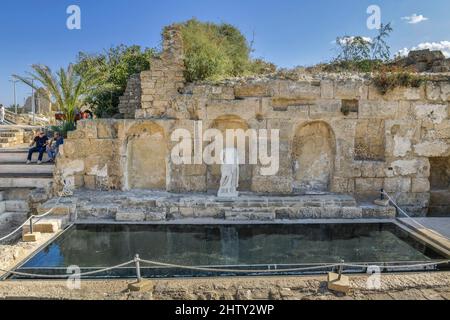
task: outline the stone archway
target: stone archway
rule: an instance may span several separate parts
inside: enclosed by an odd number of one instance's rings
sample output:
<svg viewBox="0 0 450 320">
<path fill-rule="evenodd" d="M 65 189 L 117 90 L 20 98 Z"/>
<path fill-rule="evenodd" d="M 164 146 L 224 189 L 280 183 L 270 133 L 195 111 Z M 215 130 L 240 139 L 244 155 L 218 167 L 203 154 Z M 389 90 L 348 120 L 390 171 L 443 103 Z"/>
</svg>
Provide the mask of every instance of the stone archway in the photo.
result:
<svg viewBox="0 0 450 320">
<path fill-rule="evenodd" d="M 294 137 L 293 146 L 293 163 L 294 191 L 302 193 L 329 192 L 331 189 L 331 182 L 333 177 L 336 151 L 335 142 L 335 137 L 333 131 L 327 123 L 319 121 L 305 124 L 298 129 Z"/>
<path fill-rule="evenodd" d="M 126 185 L 126 189 L 138 189 L 161 190 L 166 190 L 166 174 L 167 166 L 166 162 L 167 152 L 167 143 L 163 128 L 156 124 L 152 123 L 144 123 L 133 126 L 127 133 L 126 160 L 126 172 L 125 177 Z"/>
<path fill-rule="evenodd" d="M 240 117 L 235 115 L 225 115 L 215 119 L 211 125 L 211 129 L 216 129 L 222 132 L 224 139 L 224 143 L 226 140 L 226 130 L 236 130 L 240 129 L 246 131 L 249 129 L 247 122 Z M 238 191 L 250 191 L 251 189 L 253 173 L 253 165 L 245 164 L 240 165 L 240 169 L 239 186 Z M 219 189 L 221 176 L 221 165 L 209 165 L 207 171 L 207 182 L 208 190 L 212 190 L 216 191 Z M 248 154 L 249 150 L 248 145 L 248 141 L 247 139 L 246 158 L 247 164 L 249 158 Z"/>
</svg>

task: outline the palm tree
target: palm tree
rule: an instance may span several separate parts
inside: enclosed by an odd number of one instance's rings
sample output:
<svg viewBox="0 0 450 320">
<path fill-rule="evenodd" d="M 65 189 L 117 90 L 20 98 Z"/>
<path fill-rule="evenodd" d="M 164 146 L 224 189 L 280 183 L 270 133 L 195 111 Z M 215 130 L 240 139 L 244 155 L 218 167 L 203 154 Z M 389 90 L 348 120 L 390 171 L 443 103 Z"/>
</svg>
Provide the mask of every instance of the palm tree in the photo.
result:
<svg viewBox="0 0 450 320">
<path fill-rule="evenodd" d="M 66 123 L 65 126 L 73 127 L 75 123 L 76 109 L 82 106 L 83 96 L 86 92 L 87 87 L 84 80 L 74 71 L 73 65 L 69 65 L 67 69 L 62 68 L 54 75 L 48 66 L 34 64 L 32 68 L 34 72 L 27 72 L 28 77 L 13 75 L 16 78 L 36 90 L 42 87 L 48 92 L 52 103 L 64 114 Z"/>
</svg>

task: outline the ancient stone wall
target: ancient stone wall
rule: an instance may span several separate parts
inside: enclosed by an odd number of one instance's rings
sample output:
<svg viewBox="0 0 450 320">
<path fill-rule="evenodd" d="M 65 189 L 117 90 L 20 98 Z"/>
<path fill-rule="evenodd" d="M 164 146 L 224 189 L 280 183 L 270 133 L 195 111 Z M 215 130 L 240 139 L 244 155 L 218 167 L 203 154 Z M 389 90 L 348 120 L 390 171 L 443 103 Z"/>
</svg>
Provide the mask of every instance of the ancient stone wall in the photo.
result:
<svg viewBox="0 0 450 320">
<path fill-rule="evenodd" d="M 119 112 L 123 115 L 125 119 L 134 119 L 136 110 L 141 108 L 141 75 L 137 74 L 132 76 L 128 81 L 126 90 L 124 94 L 120 99 L 119 108 Z"/>
<path fill-rule="evenodd" d="M 59 178 L 71 178 L 77 187 L 121 189 L 144 188 L 166 190 L 176 192 L 191 191 L 204 192 L 217 187 L 218 167 L 204 165 L 174 165 L 169 154 L 176 143 L 169 139 L 176 128 L 188 129 L 195 140 L 194 126 L 197 120 L 201 120 L 203 128 L 232 129 L 280 129 L 280 169 L 275 176 L 262 176 L 260 172 L 261 164 L 246 167 L 241 175 L 243 191 L 270 193 L 312 192 L 316 191 L 355 194 L 364 197 L 374 197 L 382 188 L 397 196 L 400 205 L 408 207 L 420 215 L 426 212 L 430 197 L 431 183 L 438 178 L 431 178 L 431 163 L 450 156 L 450 123 L 449 114 L 450 86 L 448 82 L 430 82 L 419 88 L 398 89 L 383 96 L 368 82 L 356 79 L 337 80 L 332 78 L 319 81 L 302 81 L 274 80 L 240 83 L 233 86 L 189 85 L 183 94 L 179 94 L 170 102 L 183 105 L 182 109 L 172 110 L 175 119 L 162 118 L 127 120 L 89 120 L 81 122 L 77 131 L 70 134 L 57 165 Z M 351 113 L 342 112 L 343 100 L 357 100 L 357 105 Z M 368 151 L 364 151 L 364 143 Z"/>
<path fill-rule="evenodd" d="M 262 193 L 327 192 L 352 194 L 372 202 L 382 188 L 394 195 L 401 206 L 418 215 L 426 214 L 430 202 L 431 184 L 437 178 L 431 178 L 431 163 L 450 156 L 450 83 L 447 78 L 434 77 L 418 88 L 398 88 L 383 95 L 367 76 L 326 74 L 308 75 L 297 81 L 266 77 L 255 79 L 231 80 L 213 84 L 184 84 L 181 34 L 175 26 L 165 30 L 164 54 L 152 63 L 152 70 L 130 80 L 130 89 L 140 85 L 141 100 L 130 108 L 121 108 L 129 118 L 134 112 L 137 119 L 82 121 L 75 132 L 71 133 L 58 160 L 56 179 L 60 187 L 63 180 L 69 180 L 78 187 L 130 190 L 136 188 L 165 190 L 173 192 L 196 192 L 217 191 L 220 167 L 203 164 L 179 165 L 172 162 L 171 150 L 179 142 L 170 140 L 175 129 L 185 129 L 191 133 L 193 142 L 201 140 L 193 129 L 200 123 L 204 130 L 212 128 L 222 131 L 229 129 L 280 129 L 280 169 L 275 175 L 266 176 L 261 174 L 262 163 L 242 166 L 240 190 Z"/>
</svg>

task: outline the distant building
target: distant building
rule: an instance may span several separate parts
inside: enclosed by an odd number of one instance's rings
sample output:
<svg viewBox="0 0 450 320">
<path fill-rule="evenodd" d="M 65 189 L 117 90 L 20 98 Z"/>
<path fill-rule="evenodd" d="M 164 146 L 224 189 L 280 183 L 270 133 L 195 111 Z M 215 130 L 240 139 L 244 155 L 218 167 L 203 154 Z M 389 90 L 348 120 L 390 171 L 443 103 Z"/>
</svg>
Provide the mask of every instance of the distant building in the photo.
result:
<svg viewBox="0 0 450 320">
<path fill-rule="evenodd" d="M 39 90 L 35 92 L 35 112 L 38 114 L 47 115 L 52 113 L 52 105 L 50 101 L 49 94 L 42 88 L 39 89 Z M 32 112 L 32 98 L 30 95 L 26 100 L 26 101 L 23 108 L 23 112 L 26 113 Z"/>
</svg>

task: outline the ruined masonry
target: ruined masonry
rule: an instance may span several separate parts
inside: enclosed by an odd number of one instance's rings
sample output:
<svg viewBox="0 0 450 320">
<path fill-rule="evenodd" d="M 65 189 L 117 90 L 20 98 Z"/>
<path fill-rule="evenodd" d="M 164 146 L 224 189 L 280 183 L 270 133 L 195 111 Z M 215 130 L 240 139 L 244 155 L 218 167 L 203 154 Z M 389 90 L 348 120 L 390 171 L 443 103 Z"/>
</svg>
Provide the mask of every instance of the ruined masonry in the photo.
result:
<svg viewBox="0 0 450 320">
<path fill-rule="evenodd" d="M 323 74 L 305 75 L 304 79 L 296 81 L 272 77 L 230 80 L 219 83 L 186 83 L 184 79 L 183 50 L 182 37 L 177 27 L 173 26 L 164 30 L 164 51 L 160 58 L 153 60 L 151 69 L 131 78 L 120 106 L 124 119 L 119 120 L 107 119 L 81 121 L 76 132 L 71 132 L 58 159 L 55 174 L 55 187 L 60 190 L 64 181 L 84 190 L 85 201 L 103 191 L 157 190 L 162 193 L 160 197 L 148 196 L 146 201 L 156 208 L 149 219 L 164 219 L 170 216 L 192 217 L 197 213 L 180 203 L 186 198 L 176 194 L 191 193 L 198 195 L 218 191 L 221 167 L 202 165 L 174 165 L 169 154 L 176 144 L 169 139 L 176 128 L 190 129 L 194 140 L 194 122 L 202 120 L 204 129 L 280 129 L 280 171 L 274 176 L 260 176 L 260 165 L 243 165 L 240 169 L 240 190 L 250 216 L 269 211 L 266 217 L 359 217 L 383 217 L 395 215 L 390 208 L 383 210 L 369 206 L 379 195 L 380 190 L 384 189 L 396 198 L 399 205 L 415 216 L 442 215 L 450 213 L 450 82 L 445 74 L 436 74 L 419 88 L 399 88 L 382 95 L 368 76 Z M 193 196 L 186 196 L 205 211 L 214 206 L 221 217 L 247 211 L 239 207 L 223 211 L 223 205 Z M 113 210 L 105 210 L 105 215 L 121 215 L 125 221 L 130 212 L 122 212 L 119 205 Z M 133 218 L 139 220 L 146 219 L 140 210 Z M 335 208 L 325 213 L 319 207 Z M 276 205 L 270 206 L 271 198 Z M 120 193 L 111 193 L 120 198 Z"/>
</svg>

